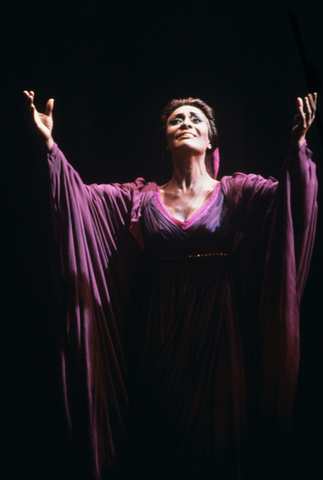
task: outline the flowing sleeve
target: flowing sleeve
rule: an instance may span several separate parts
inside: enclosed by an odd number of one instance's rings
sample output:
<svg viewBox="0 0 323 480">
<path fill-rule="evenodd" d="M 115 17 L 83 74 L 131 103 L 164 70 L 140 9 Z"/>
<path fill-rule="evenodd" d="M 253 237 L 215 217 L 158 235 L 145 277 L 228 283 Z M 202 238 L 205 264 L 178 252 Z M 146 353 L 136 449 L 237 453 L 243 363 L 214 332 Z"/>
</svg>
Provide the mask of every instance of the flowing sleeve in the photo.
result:
<svg viewBox="0 0 323 480">
<path fill-rule="evenodd" d="M 125 384 L 126 368 L 123 349 L 124 319 L 129 299 L 129 288 L 131 273 L 140 255 L 141 249 L 135 237 L 130 231 L 130 225 L 136 225 L 140 214 L 141 191 L 146 184 L 143 179 L 137 179 L 134 183 L 105 185 L 84 185 L 78 174 L 67 161 L 55 143 L 47 159 L 49 171 L 54 226 L 56 233 L 60 279 L 59 293 L 61 306 L 60 311 L 62 336 L 61 351 L 61 369 L 67 418 L 74 451 L 74 462 L 79 471 L 91 470 L 92 478 L 99 479 L 105 472 L 109 472 L 109 478 L 114 478 L 118 469 L 117 458 L 121 459 L 127 448 L 126 426 L 128 414 L 128 404 Z"/>
<path fill-rule="evenodd" d="M 299 149 L 291 149 L 281 171 L 279 182 L 271 178 L 266 180 L 259 176 L 238 174 L 223 179 L 223 188 L 236 229 L 235 258 L 240 278 L 247 315 L 246 321 L 248 333 L 248 353 L 251 365 L 249 374 L 253 381 L 253 407 L 258 413 L 259 429 L 268 434 L 267 445 L 270 450 L 275 443 L 281 445 L 278 440 L 289 436 L 293 404 L 296 390 L 300 351 L 299 338 L 299 307 L 309 269 L 315 234 L 317 211 L 317 182 L 315 165 L 311 159 L 312 153 L 304 143 Z"/>
<path fill-rule="evenodd" d="M 260 323 L 258 336 L 262 357 L 262 409 L 267 418 L 277 414 L 277 419 L 282 430 L 287 429 L 290 421 L 296 391 L 300 352 L 299 327 L 300 304 L 308 274 L 315 236 L 317 215 L 317 189 L 316 166 L 311 160 L 312 153 L 304 143 L 299 149 L 292 148 L 282 171 L 273 206 L 273 215 L 267 248 L 259 311 Z"/>
</svg>

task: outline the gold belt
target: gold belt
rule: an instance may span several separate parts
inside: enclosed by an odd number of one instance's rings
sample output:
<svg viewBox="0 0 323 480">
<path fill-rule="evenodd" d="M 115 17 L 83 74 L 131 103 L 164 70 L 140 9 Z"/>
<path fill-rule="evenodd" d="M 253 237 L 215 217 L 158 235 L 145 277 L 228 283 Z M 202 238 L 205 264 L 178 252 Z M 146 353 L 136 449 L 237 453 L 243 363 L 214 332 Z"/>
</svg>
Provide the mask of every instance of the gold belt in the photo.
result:
<svg viewBox="0 0 323 480">
<path fill-rule="evenodd" d="M 198 258 L 215 257 L 219 256 L 224 257 L 231 257 L 231 255 L 230 254 L 218 252 L 219 253 L 210 253 L 192 254 L 184 256 L 165 257 L 161 257 L 160 260 L 164 261 L 171 260 L 176 260 L 194 258 Z"/>
</svg>

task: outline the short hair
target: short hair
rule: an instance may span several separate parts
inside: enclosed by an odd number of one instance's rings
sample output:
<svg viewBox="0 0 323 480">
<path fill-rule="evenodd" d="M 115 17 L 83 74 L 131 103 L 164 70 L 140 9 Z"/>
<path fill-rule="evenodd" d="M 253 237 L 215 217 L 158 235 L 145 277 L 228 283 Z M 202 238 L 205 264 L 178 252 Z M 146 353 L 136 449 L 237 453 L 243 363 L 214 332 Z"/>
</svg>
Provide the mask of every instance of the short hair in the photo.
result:
<svg viewBox="0 0 323 480">
<path fill-rule="evenodd" d="M 190 97 L 185 99 L 175 99 L 170 101 L 161 112 L 161 126 L 162 144 L 165 150 L 167 146 L 166 130 L 167 124 L 168 119 L 172 113 L 174 111 L 178 108 L 185 105 L 190 105 L 195 107 L 201 110 L 204 114 L 208 120 L 209 126 L 209 139 L 212 147 L 209 151 L 211 154 L 218 146 L 218 135 L 216 126 L 215 117 L 213 109 L 200 99 Z"/>
</svg>

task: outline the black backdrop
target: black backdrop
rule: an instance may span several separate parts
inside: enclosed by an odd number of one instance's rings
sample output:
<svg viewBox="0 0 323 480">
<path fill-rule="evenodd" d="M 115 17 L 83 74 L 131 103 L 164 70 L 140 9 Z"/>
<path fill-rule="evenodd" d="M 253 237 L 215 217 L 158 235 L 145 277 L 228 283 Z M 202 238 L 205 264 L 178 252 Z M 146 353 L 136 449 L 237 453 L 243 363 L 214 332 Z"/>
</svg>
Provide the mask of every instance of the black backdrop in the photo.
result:
<svg viewBox="0 0 323 480">
<path fill-rule="evenodd" d="M 239 171 L 278 176 L 280 166 L 287 152 L 296 97 L 309 92 L 288 13 L 293 12 L 297 18 L 308 60 L 322 77 L 323 4 L 320 0 L 208 1 L 99 1 L 81 0 L 77 2 L 2 2 L 1 10 L 2 156 L 2 219 L 4 273 L 2 285 L 3 305 L 1 340 L 3 397 L 1 478 L 69 479 L 64 438 L 64 419 L 62 411 L 58 375 L 58 353 L 51 289 L 46 191 L 38 179 L 34 160 L 36 150 L 23 120 L 23 89 L 36 91 L 36 105 L 42 111 L 48 98 L 55 97 L 54 120 L 54 138 L 86 183 L 125 182 L 141 176 L 158 181 L 162 170 L 158 140 L 158 114 L 168 99 L 196 95 L 215 107 L 218 122 L 221 160 L 220 176 Z M 319 227 L 309 279 L 302 305 L 302 349 L 300 379 L 295 408 L 294 478 L 309 479 L 322 472 L 321 461 L 323 348 L 322 307 L 323 282 L 320 249 L 322 241 L 322 217 L 320 213 Z M 322 146 L 316 125 L 309 134 L 308 142 L 314 153 L 321 179 Z M 312 80 L 320 92 L 318 77 L 314 75 Z"/>
</svg>

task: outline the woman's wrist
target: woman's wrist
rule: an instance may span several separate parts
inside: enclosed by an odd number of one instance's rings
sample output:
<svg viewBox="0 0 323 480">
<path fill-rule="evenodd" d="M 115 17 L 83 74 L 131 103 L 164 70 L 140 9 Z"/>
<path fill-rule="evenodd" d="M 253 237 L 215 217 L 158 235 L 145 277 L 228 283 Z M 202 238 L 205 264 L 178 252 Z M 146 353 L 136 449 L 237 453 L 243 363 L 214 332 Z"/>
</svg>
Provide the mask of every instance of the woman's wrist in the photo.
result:
<svg viewBox="0 0 323 480">
<path fill-rule="evenodd" d="M 52 137 L 50 137 L 50 138 L 46 140 L 46 148 L 48 153 L 50 153 L 53 147 L 54 142 Z"/>
<path fill-rule="evenodd" d="M 305 135 L 304 135 L 297 139 L 291 139 L 291 147 L 296 148 L 300 148 L 306 141 Z"/>
</svg>

